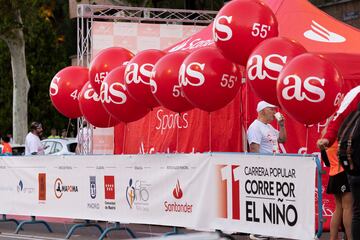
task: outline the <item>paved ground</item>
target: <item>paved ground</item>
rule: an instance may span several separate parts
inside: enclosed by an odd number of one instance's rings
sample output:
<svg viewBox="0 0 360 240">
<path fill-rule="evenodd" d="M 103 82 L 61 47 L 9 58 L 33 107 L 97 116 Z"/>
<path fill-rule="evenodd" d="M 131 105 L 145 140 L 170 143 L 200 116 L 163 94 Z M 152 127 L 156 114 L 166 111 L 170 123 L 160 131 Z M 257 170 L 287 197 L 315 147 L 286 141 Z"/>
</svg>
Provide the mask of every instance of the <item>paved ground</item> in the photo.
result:
<svg viewBox="0 0 360 240">
<path fill-rule="evenodd" d="M 53 219 L 54 221 L 47 219 L 53 231 L 50 234 L 42 224 L 37 224 L 25 225 L 22 231 L 15 235 L 16 224 L 12 222 L 0 222 L 0 240 L 12 240 L 16 239 L 29 240 L 56 240 L 65 239 L 66 236 L 69 230 L 74 224 L 73 220 L 69 219 Z M 134 225 L 130 224 L 128 225 L 121 225 L 131 228 L 137 238 L 155 238 L 163 236 L 165 233 L 172 232 L 174 228 L 152 225 Z M 99 238 L 100 234 L 99 230 L 94 227 L 90 227 L 86 228 L 81 228 L 75 231 L 70 239 L 79 240 L 96 240 Z M 129 235 L 124 231 L 114 231 L 108 234 L 107 240 L 116 239 L 129 239 Z M 232 235 L 233 239 L 238 240 L 249 240 L 248 236 L 242 235 Z M 179 229 L 180 233 L 194 234 L 194 231 L 183 229 Z M 100 225 L 103 229 L 111 224 L 110 223 L 101 222 Z M 329 239 L 329 234 L 325 233 L 320 239 Z M 189 236 L 194 236 L 194 237 L 186 239 L 201 239 L 193 235 L 186 235 Z M 200 238 L 203 239 L 214 239 L 216 238 Z M 170 236 L 168 239 L 173 240 Z M 175 238 L 177 239 L 183 239 L 182 238 Z"/>
</svg>

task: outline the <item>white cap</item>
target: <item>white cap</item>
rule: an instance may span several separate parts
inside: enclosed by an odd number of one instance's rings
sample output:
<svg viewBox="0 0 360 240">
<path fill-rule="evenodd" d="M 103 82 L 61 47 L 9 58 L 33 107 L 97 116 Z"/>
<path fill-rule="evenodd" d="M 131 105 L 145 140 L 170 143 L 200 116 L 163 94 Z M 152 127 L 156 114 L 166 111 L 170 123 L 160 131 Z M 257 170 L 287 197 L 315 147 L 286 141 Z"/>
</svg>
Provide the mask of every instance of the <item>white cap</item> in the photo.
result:
<svg viewBox="0 0 360 240">
<path fill-rule="evenodd" d="M 276 108 L 277 106 L 271 104 L 265 101 L 260 101 L 257 106 L 257 110 L 256 108 L 257 112 L 263 111 L 262 110 L 267 107 L 273 108 Z"/>
</svg>

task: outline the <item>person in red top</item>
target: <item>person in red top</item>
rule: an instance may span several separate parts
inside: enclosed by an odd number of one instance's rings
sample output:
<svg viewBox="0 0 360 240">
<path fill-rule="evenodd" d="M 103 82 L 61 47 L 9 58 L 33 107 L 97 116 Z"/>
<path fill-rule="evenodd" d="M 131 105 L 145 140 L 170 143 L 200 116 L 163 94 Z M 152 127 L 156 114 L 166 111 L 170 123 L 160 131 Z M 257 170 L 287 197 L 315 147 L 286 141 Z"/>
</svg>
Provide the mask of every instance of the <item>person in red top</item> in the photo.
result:
<svg viewBox="0 0 360 240">
<path fill-rule="evenodd" d="M 10 140 L 9 137 L 5 136 L 4 135 L 1 139 L 1 143 L 3 146 L 3 148 L 1 154 L 4 155 L 12 155 L 12 149 L 10 144 L 9 143 Z"/>
<path fill-rule="evenodd" d="M 348 239 L 360 239 L 357 232 L 360 226 L 360 181 L 356 180 L 356 177 L 347 176 L 343 169 L 339 164 L 337 153 L 338 146 L 337 141 L 338 130 L 345 119 L 349 114 L 357 109 L 358 104 L 360 101 L 360 86 L 357 86 L 349 91 L 344 98 L 339 109 L 334 118 L 329 124 L 323 137 L 317 141 L 317 146 L 321 149 L 329 148 L 327 151 L 330 163 L 330 176 L 327 191 L 327 193 L 332 193 L 335 195 L 336 203 L 336 208 L 331 221 L 330 228 L 330 239 L 337 239 L 338 229 L 342 220 L 345 227 L 345 231 Z M 349 191 L 349 184 L 352 193 L 352 197 Z"/>
</svg>

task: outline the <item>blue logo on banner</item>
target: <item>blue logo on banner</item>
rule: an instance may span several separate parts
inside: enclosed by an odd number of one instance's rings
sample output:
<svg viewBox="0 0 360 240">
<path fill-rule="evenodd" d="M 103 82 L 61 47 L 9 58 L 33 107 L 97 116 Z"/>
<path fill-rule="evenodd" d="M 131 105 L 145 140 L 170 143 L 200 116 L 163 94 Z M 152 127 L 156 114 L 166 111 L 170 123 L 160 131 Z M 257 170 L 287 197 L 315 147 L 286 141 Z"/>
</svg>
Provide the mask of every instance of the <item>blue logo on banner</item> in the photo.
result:
<svg viewBox="0 0 360 240">
<path fill-rule="evenodd" d="M 24 188 L 22 180 L 20 180 L 18 185 L 17 188 L 18 193 L 19 192 L 23 191 L 23 187 Z"/>
<path fill-rule="evenodd" d="M 96 197 L 96 176 L 90 176 L 90 197 L 93 199 L 97 198 Z"/>
</svg>

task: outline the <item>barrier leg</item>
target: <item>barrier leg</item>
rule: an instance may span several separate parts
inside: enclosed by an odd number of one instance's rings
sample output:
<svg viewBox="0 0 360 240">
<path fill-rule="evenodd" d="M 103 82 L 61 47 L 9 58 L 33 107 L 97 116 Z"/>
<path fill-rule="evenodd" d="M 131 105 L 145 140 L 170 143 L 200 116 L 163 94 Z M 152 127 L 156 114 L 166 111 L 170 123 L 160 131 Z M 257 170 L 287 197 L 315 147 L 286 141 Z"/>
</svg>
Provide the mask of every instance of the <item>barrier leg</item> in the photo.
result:
<svg viewBox="0 0 360 240">
<path fill-rule="evenodd" d="M 235 240 L 236 239 L 232 236 L 228 234 L 223 233 L 221 230 L 215 230 L 215 231 L 219 236 L 221 239 Z"/>
<path fill-rule="evenodd" d="M 100 231 L 101 235 L 104 231 L 99 224 L 95 223 L 91 223 L 90 220 L 85 220 L 85 223 L 81 223 L 73 225 L 70 229 L 68 233 L 65 238 L 65 239 L 69 239 L 72 235 L 76 229 L 86 227 L 95 227 Z"/>
<path fill-rule="evenodd" d="M 318 157 L 316 157 L 315 161 L 317 166 L 318 178 L 318 187 L 317 185 L 318 191 L 318 230 L 315 237 L 320 238 L 322 234 L 323 230 L 323 226 L 324 220 L 322 213 L 323 209 L 322 208 L 322 176 L 323 172 L 322 170 L 321 163 Z"/>
<path fill-rule="evenodd" d="M 2 214 L 2 219 L 0 219 L 0 222 L 13 222 L 17 225 L 19 225 L 19 221 L 15 219 L 11 219 L 13 218 L 9 219 L 7 218 L 6 214 Z"/>
<path fill-rule="evenodd" d="M 46 221 L 42 220 L 36 220 L 36 217 L 35 216 L 31 216 L 31 220 L 29 220 L 21 221 L 17 227 L 15 231 L 15 234 L 18 234 L 20 230 L 23 230 L 23 225 L 28 224 L 42 224 L 46 227 L 49 232 L 53 232 L 49 225 Z"/>
<path fill-rule="evenodd" d="M 102 239 L 106 238 L 107 234 L 112 231 L 119 230 L 117 231 L 125 230 L 130 237 L 134 239 L 136 238 L 135 234 L 133 232 L 130 228 L 125 227 L 121 227 L 120 224 L 120 222 L 115 222 L 115 224 L 113 226 L 106 228 L 99 238 L 98 240 L 104 240 Z"/>
<path fill-rule="evenodd" d="M 167 237 L 165 236 L 170 236 L 180 234 L 177 227 L 173 227 L 173 231 L 171 232 L 165 233 L 164 236 Z"/>
</svg>

